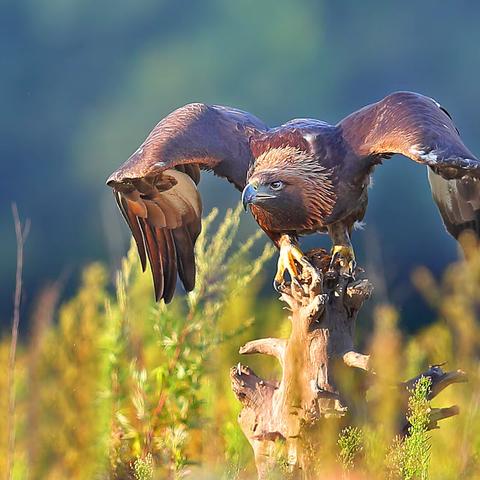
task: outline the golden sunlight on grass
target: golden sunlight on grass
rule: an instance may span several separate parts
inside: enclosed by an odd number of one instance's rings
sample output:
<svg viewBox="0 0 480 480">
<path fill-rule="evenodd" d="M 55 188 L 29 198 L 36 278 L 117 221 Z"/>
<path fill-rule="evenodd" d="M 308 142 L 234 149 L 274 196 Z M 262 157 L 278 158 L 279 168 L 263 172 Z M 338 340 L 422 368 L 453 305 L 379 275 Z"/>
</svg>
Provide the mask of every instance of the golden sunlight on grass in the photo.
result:
<svg viewBox="0 0 480 480">
<path fill-rule="evenodd" d="M 198 286 L 192 294 L 176 300 L 167 307 L 153 303 L 149 275 L 143 275 L 132 247 L 117 276 L 115 294 L 109 293 L 107 272 L 96 263 L 85 269 L 81 286 L 76 296 L 55 310 L 58 288 L 52 285 L 44 290 L 32 320 L 32 335 L 19 346 L 16 365 L 16 440 L 14 478 L 51 479 L 131 478 L 140 479 L 169 478 L 253 478 L 254 468 L 251 450 L 235 420 L 240 406 L 230 391 L 228 371 L 243 340 L 253 337 L 253 316 L 270 316 L 271 306 L 255 302 L 256 280 L 265 260 L 272 255 L 272 247 L 266 247 L 258 259 L 248 262 L 249 251 L 258 238 L 249 239 L 234 256 L 229 252 L 239 223 L 239 210 L 229 213 L 215 234 L 208 233 L 216 213 L 210 215 L 198 244 Z M 479 376 L 480 248 L 469 237 L 463 240 L 467 260 L 452 264 L 439 284 L 424 268 L 414 274 L 414 282 L 438 313 L 438 321 L 410 337 L 400 335 L 398 314 L 391 305 L 376 308 L 375 329 L 367 343 L 379 380 L 369 393 L 373 415 L 364 415 L 359 407 L 348 429 L 324 431 L 328 451 L 324 461 L 331 478 L 367 479 L 402 478 L 476 479 L 480 477 L 480 387 Z M 426 433 L 425 417 L 433 406 L 425 398 L 429 386 L 420 381 L 410 399 L 409 418 L 414 433 L 404 441 L 394 437 L 398 429 L 398 398 L 391 379 L 406 379 L 429 365 L 446 361 L 450 368 L 468 371 L 469 383 L 445 390 L 434 403 L 460 406 L 461 415 L 441 422 L 440 429 Z M 7 412 L 6 375 L 0 376 L 0 407 Z M 0 344 L 0 361 L 6 366 L 11 338 L 4 338 Z M 8 448 L 4 435 L 0 443 L 0 470 L 4 472 Z M 269 336 L 271 321 L 255 325 L 255 335 Z M 6 416 L 0 416 L 0 428 L 5 431 Z M 208 234 L 214 242 L 205 241 Z"/>
</svg>

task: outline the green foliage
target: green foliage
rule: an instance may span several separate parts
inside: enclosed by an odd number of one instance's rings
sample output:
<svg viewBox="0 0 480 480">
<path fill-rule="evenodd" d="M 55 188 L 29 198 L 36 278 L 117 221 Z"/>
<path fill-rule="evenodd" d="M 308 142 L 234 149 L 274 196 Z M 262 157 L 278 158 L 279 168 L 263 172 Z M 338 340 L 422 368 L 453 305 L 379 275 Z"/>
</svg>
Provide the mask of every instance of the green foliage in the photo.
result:
<svg viewBox="0 0 480 480">
<path fill-rule="evenodd" d="M 219 327 L 220 319 L 252 297 L 249 288 L 264 263 L 274 252 L 269 244 L 257 259 L 249 260 L 249 253 L 259 236 L 249 239 L 236 249 L 231 248 L 238 229 L 240 210 L 228 211 L 216 233 L 208 234 L 218 212 L 213 212 L 204 220 L 204 227 L 197 244 L 197 288 L 187 296 L 180 296 L 168 307 L 153 302 L 149 276 L 142 273 L 134 246 L 130 250 L 117 276 L 115 296 L 110 296 L 107 290 L 107 277 L 103 267 L 94 264 L 85 270 L 81 287 L 77 295 L 59 309 L 58 326 L 40 322 L 35 335 L 42 341 L 32 342 L 32 354 L 20 358 L 18 366 L 30 359 L 30 390 L 18 408 L 27 408 L 34 431 L 19 436 L 19 450 L 28 453 L 27 469 L 33 478 L 52 479 L 63 478 L 82 479 L 108 476 L 112 478 L 181 478 L 201 460 L 205 432 L 211 422 L 208 417 L 212 378 L 215 372 L 210 363 L 212 352 L 247 329 L 252 321 Z M 222 435 L 216 435 L 223 450 Z M 217 394 L 225 396 L 224 389 Z"/>
<path fill-rule="evenodd" d="M 145 459 L 139 458 L 135 460 L 133 468 L 134 472 L 134 476 L 135 480 L 153 480 L 154 471 L 153 458 L 151 454 L 147 454 Z"/>
<path fill-rule="evenodd" d="M 104 335 L 108 332 L 104 306 L 106 295 L 106 273 L 100 265 L 93 265 L 85 270 L 81 288 L 76 297 L 60 308 L 58 327 L 53 327 L 46 333 L 35 371 L 41 378 L 41 385 L 36 392 L 29 392 L 31 401 L 36 403 L 36 431 L 28 433 L 36 438 L 37 446 L 30 442 L 30 448 L 35 461 L 30 467 L 33 478 L 66 478 L 77 479 L 91 477 L 104 468 L 106 461 L 104 453 L 107 448 L 110 423 L 108 416 L 110 398 L 107 393 L 109 380 L 107 352 L 103 349 Z"/>
<path fill-rule="evenodd" d="M 45 307 L 36 313 L 31 339 L 19 347 L 17 366 L 17 390 L 15 479 L 160 479 L 197 478 L 208 473 L 215 478 L 249 478 L 254 469 L 251 449 L 236 421 L 240 405 L 231 393 L 228 370 L 237 360 L 238 346 L 247 339 L 271 335 L 274 328 L 284 330 L 274 306 L 260 304 L 253 293 L 262 264 L 273 252 L 269 245 L 255 261 L 249 258 L 257 236 L 235 247 L 240 210 L 230 211 L 214 232 L 215 211 L 207 217 L 197 248 L 198 288 L 186 297 L 179 296 L 168 306 L 154 304 L 149 276 L 142 273 L 133 245 L 117 274 L 114 294 L 109 293 L 105 269 L 96 263 L 85 270 L 79 293 L 59 308 L 56 324 L 45 318 Z M 423 270 L 414 279 L 443 317 L 440 321 L 415 336 L 404 339 L 397 328 L 398 313 L 388 305 L 375 310 L 375 329 L 369 341 L 378 379 L 369 393 L 367 409 L 360 398 L 351 424 L 338 435 L 338 428 L 330 420 L 322 426 L 320 451 L 314 453 L 321 472 L 336 478 L 425 480 L 431 478 L 475 480 L 480 474 L 480 414 L 476 401 L 480 394 L 478 366 L 475 352 L 480 351 L 480 331 L 475 317 L 480 301 L 476 293 L 480 285 L 480 249 L 474 244 L 466 248 L 468 260 L 451 266 L 442 285 L 437 283 Z M 440 422 L 440 430 L 428 434 L 430 403 L 427 399 L 430 380 L 421 377 L 408 400 L 409 435 L 404 438 L 394 437 L 405 420 L 397 414 L 405 407 L 396 395 L 395 383 L 444 358 L 469 372 L 470 383 L 444 390 L 437 400 L 441 406 L 458 403 L 463 411 L 457 418 Z M 10 339 L 0 341 L 0 357 L 5 365 Z M 5 458 L 6 443 L 0 440 L 0 467 Z M 0 404 L 6 408 L 5 388 L 0 389 Z M 251 318 L 255 311 L 264 322 L 255 322 L 253 331 Z M 279 465 L 278 479 L 287 474 Z M 263 357 L 257 365 L 266 366 Z M 285 453 L 279 445 L 278 456 Z M 6 421 L 0 415 L 0 427 Z"/>
<path fill-rule="evenodd" d="M 355 459 L 362 450 L 362 431 L 356 427 L 349 426 L 343 429 L 338 438 L 338 445 L 340 449 L 339 458 L 344 469 L 348 471 L 353 469 Z"/>
<path fill-rule="evenodd" d="M 408 434 L 403 440 L 399 437 L 394 438 L 389 454 L 386 463 L 390 478 L 400 478 L 404 480 L 427 480 L 429 477 L 429 470 L 431 446 L 430 436 L 427 434 L 428 430 L 430 407 L 428 396 L 431 386 L 431 379 L 422 376 L 417 382 L 411 392 L 408 402 L 408 411 L 406 419 L 409 423 Z"/>
<path fill-rule="evenodd" d="M 409 399 L 407 420 L 410 424 L 408 431 L 408 435 L 403 444 L 404 450 L 402 457 L 402 473 L 405 480 L 415 479 L 424 480 L 428 479 L 428 469 L 430 457 L 430 440 L 427 431 L 429 421 L 430 403 L 427 397 L 430 391 L 431 384 L 431 380 L 425 377 L 421 377 L 416 384 L 414 389 Z"/>
<path fill-rule="evenodd" d="M 117 343 L 119 349 L 114 359 L 116 390 L 112 463 L 121 478 L 123 466 L 133 457 L 151 455 L 159 473 L 181 476 L 193 459 L 189 452 L 200 439 L 205 423 L 206 402 L 205 387 L 208 383 L 208 361 L 213 350 L 226 340 L 238 335 L 242 328 L 218 329 L 218 323 L 227 308 L 234 308 L 240 297 L 248 298 L 248 286 L 259 272 L 261 266 L 272 253 L 272 247 L 266 247 L 262 255 L 254 261 L 247 261 L 247 256 L 255 241 L 253 237 L 234 252 L 229 253 L 238 228 L 240 209 L 228 212 L 212 239 L 207 239 L 208 231 L 217 214 L 214 210 L 204 221 L 203 230 L 197 242 L 197 288 L 184 299 L 177 298 L 169 307 L 151 305 L 141 318 L 142 326 L 132 322 L 139 314 L 138 307 L 144 299 L 144 278 L 140 274 L 133 246 L 117 280 L 117 303 L 110 306 L 110 313 L 122 334 L 122 341 Z"/>
</svg>

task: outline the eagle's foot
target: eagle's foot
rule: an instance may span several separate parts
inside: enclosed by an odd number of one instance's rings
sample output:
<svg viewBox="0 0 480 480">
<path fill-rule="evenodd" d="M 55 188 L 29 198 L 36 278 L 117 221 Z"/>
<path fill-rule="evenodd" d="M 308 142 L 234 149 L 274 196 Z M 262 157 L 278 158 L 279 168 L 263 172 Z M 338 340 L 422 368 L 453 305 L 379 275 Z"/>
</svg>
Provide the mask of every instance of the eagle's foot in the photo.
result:
<svg viewBox="0 0 480 480">
<path fill-rule="evenodd" d="M 353 279 L 355 272 L 356 268 L 356 264 L 354 252 L 352 246 L 338 245 L 334 245 L 331 252 L 331 260 L 329 268 L 327 275 L 331 275 L 337 272 L 343 275 L 351 276 Z"/>
<path fill-rule="evenodd" d="M 288 272 L 292 283 L 299 287 L 300 287 L 300 279 L 306 277 L 305 273 L 308 272 L 312 279 L 315 279 L 317 275 L 316 270 L 305 256 L 298 246 L 290 243 L 281 245 L 277 267 L 277 271 L 274 280 L 274 289 L 281 292 L 281 287 L 285 282 L 284 275 L 286 271 Z M 301 274 L 299 271 L 297 264 L 301 267 Z"/>
</svg>

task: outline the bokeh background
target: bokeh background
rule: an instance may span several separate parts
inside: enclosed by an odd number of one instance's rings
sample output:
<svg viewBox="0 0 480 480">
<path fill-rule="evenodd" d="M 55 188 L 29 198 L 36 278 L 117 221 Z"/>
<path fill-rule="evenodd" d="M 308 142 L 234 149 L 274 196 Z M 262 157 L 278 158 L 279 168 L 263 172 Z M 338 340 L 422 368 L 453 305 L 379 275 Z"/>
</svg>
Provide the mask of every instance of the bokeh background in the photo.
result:
<svg viewBox="0 0 480 480">
<path fill-rule="evenodd" d="M 127 247 L 128 235 L 104 179 L 137 148 L 155 122 L 177 107 L 192 101 L 226 104 L 250 111 L 273 126 L 295 117 L 315 117 L 334 123 L 350 112 L 397 89 L 413 90 L 435 97 L 451 112 L 466 142 L 474 152 L 480 152 L 478 100 L 480 62 L 479 2 L 396 2 L 295 0 L 232 1 L 218 0 L 145 0 L 133 2 L 110 2 L 94 0 L 3 0 L 0 4 L 0 105 L 0 153 L 2 172 L 0 195 L 0 318 L 4 327 L 10 323 L 15 264 L 15 240 L 10 205 L 15 200 L 23 217 L 31 218 L 31 231 L 26 248 L 24 309 L 27 313 L 40 287 L 61 276 L 67 279 L 64 296 L 75 287 L 81 267 L 92 260 L 107 261 L 113 271 Z M 410 277 L 415 266 L 425 265 L 438 276 L 458 254 L 455 242 L 446 234 L 429 192 L 425 168 L 396 156 L 375 172 L 365 230 L 355 234 L 354 241 L 359 259 L 376 283 L 378 299 L 391 301 L 401 310 L 404 327 L 412 328 L 430 320 L 431 314 L 411 284 Z M 205 175 L 200 183 L 206 211 L 216 204 L 223 209 L 239 201 L 239 194 L 221 181 Z M 243 216 L 244 236 L 256 227 L 250 216 Z M 305 244 L 328 246 L 328 238 L 309 238 Z M 273 293 L 267 284 L 264 295 Z"/>
</svg>

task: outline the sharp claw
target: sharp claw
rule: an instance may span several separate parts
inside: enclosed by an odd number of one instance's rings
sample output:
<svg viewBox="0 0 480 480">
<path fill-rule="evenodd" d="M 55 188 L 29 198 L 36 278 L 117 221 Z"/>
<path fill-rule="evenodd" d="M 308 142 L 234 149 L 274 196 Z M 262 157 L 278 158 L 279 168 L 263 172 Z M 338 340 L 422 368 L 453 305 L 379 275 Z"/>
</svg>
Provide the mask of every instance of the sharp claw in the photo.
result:
<svg viewBox="0 0 480 480">
<path fill-rule="evenodd" d="M 335 245 L 332 250 L 332 255 L 329 268 L 329 271 L 335 271 L 337 268 L 341 275 L 345 275 L 354 278 L 356 266 L 353 249 L 349 247 L 339 245 Z"/>
<path fill-rule="evenodd" d="M 302 265 L 309 267 L 311 266 L 311 264 L 309 260 L 306 256 L 302 256 L 301 259 Z"/>
<path fill-rule="evenodd" d="M 309 272 L 313 280 L 315 277 L 315 269 L 310 262 L 297 245 L 289 243 L 290 244 L 283 244 L 280 250 L 280 253 L 277 270 L 273 284 L 274 288 L 277 292 L 282 293 L 282 285 L 285 285 L 284 276 L 284 272 L 287 271 L 291 280 L 291 285 L 294 285 L 298 288 L 302 288 L 301 278 L 303 277 L 305 272 Z M 300 266 L 302 274 L 300 272 L 298 266 Z"/>
<path fill-rule="evenodd" d="M 353 259 L 350 263 L 349 261 L 349 272 L 351 277 L 354 278 L 355 278 L 356 263 Z"/>
<path fill-rule="evenodd" d="M 298 279 L 296 277 L 292 277 L 292 282 L 296 287 L 301 288 L 302 286 Z"/>
</svg>

